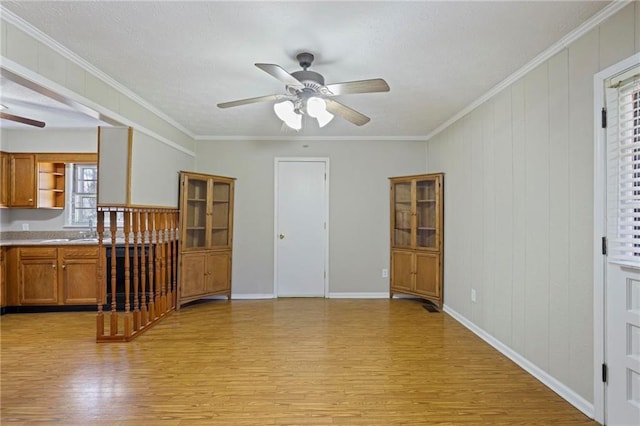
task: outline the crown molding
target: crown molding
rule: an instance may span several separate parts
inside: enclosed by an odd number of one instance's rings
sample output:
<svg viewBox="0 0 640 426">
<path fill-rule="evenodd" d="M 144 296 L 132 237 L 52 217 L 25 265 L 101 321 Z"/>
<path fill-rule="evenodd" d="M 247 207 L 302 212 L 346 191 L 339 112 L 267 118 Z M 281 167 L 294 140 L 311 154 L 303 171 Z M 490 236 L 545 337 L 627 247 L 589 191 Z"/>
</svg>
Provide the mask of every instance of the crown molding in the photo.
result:
<svg viewBox="0 0 640 426">
<path fill-rule="evenodd" d="M 409 141 L 426 142 L 426 136 L 214 136 L 212 135 L 208 136 L 204 135 L 195 137 L 196 141 L 277 141 L 363 141 Z"/>
<path fill-rule="evenodd" d="M 154 114 L 193 139 L 195 139 L 195 135 L 179 123 L 162 111 L 158 109 L 147 101 L 75 53 L 12 12 L 0 4 L 0 19 L 1 19 L 14 26 L 45 45 L 76 65 L 93 75 Z"/>
<path fill-rule="evenodd" d="M 545 62 L 553 56 L 569 46 L 573 42 L 634 1 L 635 0 L 614 0 L 600 11 L 586 21 L 536 57 L 528 63 L 501 82 L 456 114 L 443 123 L 425 137 L 427 141 L 440 133 L 466 115 L 501 92 L 534 69 Z"/>
</svg>

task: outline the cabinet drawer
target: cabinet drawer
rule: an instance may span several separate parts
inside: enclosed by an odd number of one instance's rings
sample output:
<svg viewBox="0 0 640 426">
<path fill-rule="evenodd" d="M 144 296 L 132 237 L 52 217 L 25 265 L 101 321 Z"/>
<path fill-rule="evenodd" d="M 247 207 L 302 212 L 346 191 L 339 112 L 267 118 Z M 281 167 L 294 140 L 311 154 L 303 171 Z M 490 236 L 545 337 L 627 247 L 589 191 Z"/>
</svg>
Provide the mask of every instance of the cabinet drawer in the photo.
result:
<svg viewBox="0 0 640 426">
<path fill-rule="evenodd" d="M 30 258 L 38 259 L 43 258 L 57 258 L 57 252 L 55 247 L 24 247 L 19 249 L 19 255 L 21 259 Z"/>
<path fill-rule="evenodd" d="M 98 246 L 76 246 L 74 247 L 64 247 L 59 249 L 61 257 L 66 259 L 69 258 L 90 258 L 94 259 L 98 258 L 99 249 Z"/>
</svg>

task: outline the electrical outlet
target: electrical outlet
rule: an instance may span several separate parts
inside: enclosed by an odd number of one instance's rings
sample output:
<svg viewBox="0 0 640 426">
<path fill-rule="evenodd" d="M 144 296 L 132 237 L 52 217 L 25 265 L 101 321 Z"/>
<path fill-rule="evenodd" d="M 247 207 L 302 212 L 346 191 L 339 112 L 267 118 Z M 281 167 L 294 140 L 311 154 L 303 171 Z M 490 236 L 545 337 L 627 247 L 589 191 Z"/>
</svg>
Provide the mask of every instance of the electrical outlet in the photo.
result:
<svg viewBox="0 0 640 426">
<path fill-rule="evenodd" d="M 471 300 L 472 302 L 476 302 L 476 291 L 475 289 L 471 289 Z"/>
<path fill-rule="evenodd" d="M 29 231 L 29 224 L 27 223 L 23 223 L 22 226 L 22 230 L 25 231 Z"/>
<path fill-rule="evenodd" d="M 383 268 L 382 271 L 381 276 L 384 278 L 388 278 L 388 270 L 387 268 Z"/>
</svg>

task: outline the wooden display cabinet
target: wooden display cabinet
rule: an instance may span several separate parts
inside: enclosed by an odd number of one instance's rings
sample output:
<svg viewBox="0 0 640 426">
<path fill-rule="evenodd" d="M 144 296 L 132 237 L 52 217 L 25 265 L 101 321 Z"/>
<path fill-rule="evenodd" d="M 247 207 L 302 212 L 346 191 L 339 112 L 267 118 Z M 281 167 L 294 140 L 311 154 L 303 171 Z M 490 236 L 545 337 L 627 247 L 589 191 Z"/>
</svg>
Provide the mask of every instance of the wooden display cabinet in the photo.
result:
<svg viewBox="0 0 640 426">
<path fill-rule="evenodd" d="M 230 299 L 231 293 L 231 270 L 233 223 L 234 179 L 226 177 L 187 172 L 181 172 L 180 197 L 180 266 L 178 298 L 178 307 L 185 303 L 204 297 L 214 295 L 225 295 Z"/>
<path fill-rule="evenodd" d="M 391 264 L 390 297 L 399 292 L 424 298 L 441 307 L 443 302 L 443 173 L 431 174 L 391 178 L 391 230 L 390 234 L 391 244 Z"/>
</svg>

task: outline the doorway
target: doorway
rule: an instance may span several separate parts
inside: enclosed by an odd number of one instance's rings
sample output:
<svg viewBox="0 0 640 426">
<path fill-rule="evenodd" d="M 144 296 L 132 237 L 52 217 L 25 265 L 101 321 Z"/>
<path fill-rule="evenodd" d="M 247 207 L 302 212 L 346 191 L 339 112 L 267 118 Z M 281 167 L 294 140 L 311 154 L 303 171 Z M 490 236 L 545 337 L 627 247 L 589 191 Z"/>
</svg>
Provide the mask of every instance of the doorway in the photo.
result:
<svg viewBox="0 0 640 426">
<path fill-rule="evenodd" d="M 329 158 L 275 158 L 275 166 L 274 205 L 275 209 L 274 244 L 274 294 L 278 297 L 325 297 L 328 293 L 328 192 Z"/>
<path fill-rule="evenodd" d="M 640 243 L 640 105 L 640 55 L 637 54 L 597 74 L 594 79 L 595 123 L 595 156 L 596 160 L 594 206 L 595 239 L 603 241 L 594 254 L 594 409 L 596 421 L 610 425 L 640 424 Z"/>
</svg>

